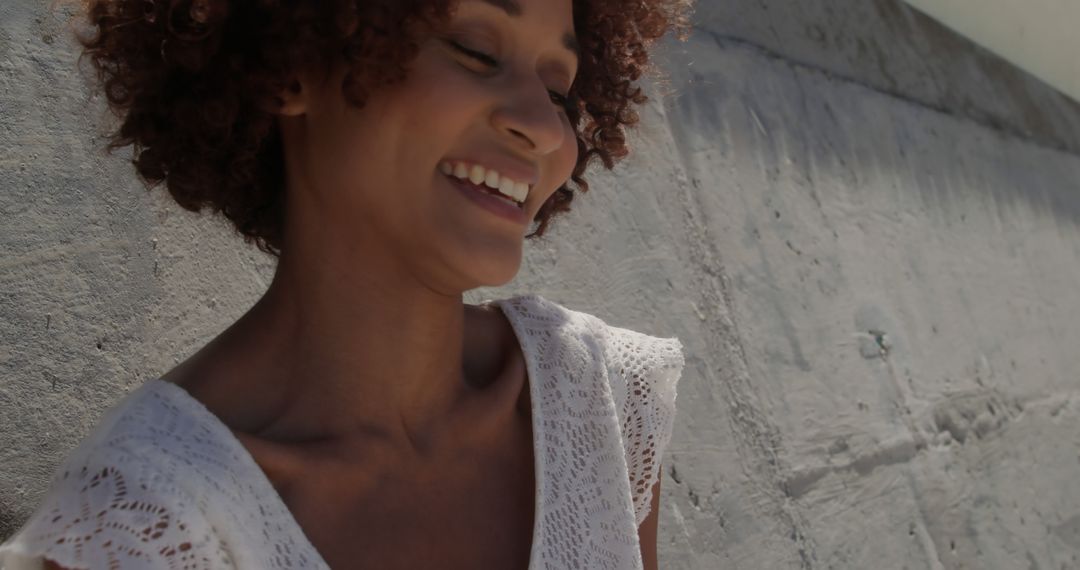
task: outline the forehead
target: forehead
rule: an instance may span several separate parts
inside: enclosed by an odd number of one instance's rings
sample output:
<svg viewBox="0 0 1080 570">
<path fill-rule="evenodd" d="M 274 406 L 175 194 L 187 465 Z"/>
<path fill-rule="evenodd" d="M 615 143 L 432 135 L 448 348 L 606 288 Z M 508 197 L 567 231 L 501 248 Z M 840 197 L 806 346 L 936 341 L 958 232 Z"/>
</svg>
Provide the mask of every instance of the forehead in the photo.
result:
<svg viewBox="0 0 1080 570">
<path fill-rule="evenodd" d="M 491 6 L 499 9 L 512 19 L 520 19 L 525 17 L 533 11 L 538 11 L 539 4 L 547 7 L 558 4 L 558 0 L 512 0 L 465 0 L 461 0 L 458 5 L 473 3 Z M 570 28 L 563 32 L 561 40 L 564 47 L 580 58 L 580 48 L 573 29 L 572 16 L 569 24 Z M 563 0 L 567 3 L 572 7 L 572 0 Z"/>
<path fill-rule="evenodd" d="M 516 0 L 478 0 L 484 3 L 498 7 L 502 9 L 510 15 L 515 17 L 520 16 L 523 10 L 521 4 Z"/>
</svg>

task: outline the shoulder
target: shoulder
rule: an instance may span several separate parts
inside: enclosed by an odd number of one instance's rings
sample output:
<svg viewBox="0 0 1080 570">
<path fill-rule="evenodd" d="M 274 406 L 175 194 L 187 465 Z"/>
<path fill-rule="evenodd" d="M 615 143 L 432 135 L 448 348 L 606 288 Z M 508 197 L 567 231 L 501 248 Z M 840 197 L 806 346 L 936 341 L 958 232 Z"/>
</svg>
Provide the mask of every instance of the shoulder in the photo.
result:
<svg viewBox="0 0 1080 570">
<path fill-rule="evenodd" d="M 157 402 L 147 399 L 146 385 L 131 392 L 105 413 L 92 431 L 67 455 L 54 472 L 43 498 L 19 531 L 0 546 L 0 568 L 38 568 L 45 557 L 65 567 L 100 568 L 164 568 L 179 567 L 202 568 L 228 567 L 228 556 L 200 508 L 200 501 L 185 484 L 184 470 L 178 469 L 149 443 L 155 436 L 154 424 L 160 429 L 169 425 L 169 413 Z"/>
<path fill-rule="evenodd" d="M 602 357 L 609 370 L 609 377 L 614 380 L 615 398 L 621 403 L 624 388 L 644 389 L 667 402 L 674 404 L 676 385 L 685 364 L 684 348 L 680 338 L 660 336 L 616 325 L 598 316 L 571 308 L 535 293 L 512 298 L 506 301 L 514 304 L 515 308 L 539 328 L 548 327 L 548 333 L 555 336 L 572 337 L 590 347 L 596 355 Z"/>
<path fill-rule="evenodd" d="M 558 351 L 561 358 L 581 361 L 588 360 L 590 365 L 579 362 L 581 372 L 598 366 L 603 369 L 616 413 L 624 428 L 627 446 L 632 446 L 636 437 L 663 438 L 670 434 L 675 412 L 677 388 L 685 363 L 684 348 L 680 338 L 660 336 L 616 325 L 598 316 L 571 308 L 536 293 L 509 298 L 500 303 L 512 305 L 521 333 L 536 351 Z"/>
<path fill-rule="evenodd" d="M 618 423 L 636 521 L 639 526 L 651 511 L 653 499 L 652 490 L 659 479 L 662 460 L 674 430 L 677 388 L 685 364 L 684 349 L 680 338 L 659 336 L 615 325 L 597 316 L 571 309 L 542 297 L 532 296 L 529 301 L 539 313 L 556 316 L 547 320 L 570 323 L 569 332 L 601 358 L 606 369 L 607 382 Z"/>
<path fill-rule="evenodd" d="M 501 300 L 500 304 L 512 306 L 520 317 L 535 325 L 547 324 L 555 326 L 558 332 L 566 334 L 586 334 L 600 341 L 604 341 L 614 353 L 630 353 L 648 356 L 654 354 L 669 364 L 673 360 L 682 360 L 682 345 L 678 337 L 663 337 L 615 325 L 600 317 L 584 311 L 574 309 L 563 304 L 538 294 L 524 294 Z"/>
</svg>

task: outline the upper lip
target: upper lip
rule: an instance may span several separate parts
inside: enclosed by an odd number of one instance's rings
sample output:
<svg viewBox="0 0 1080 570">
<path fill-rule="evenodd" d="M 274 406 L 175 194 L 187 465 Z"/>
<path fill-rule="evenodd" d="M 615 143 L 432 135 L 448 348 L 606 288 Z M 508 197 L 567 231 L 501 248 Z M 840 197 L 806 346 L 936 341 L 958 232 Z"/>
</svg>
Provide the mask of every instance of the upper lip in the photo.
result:
<svg viewBox="0 0 1080 570">
<path fill-rule="evenodd" d="M 536 166 L 520 160 L 498 155 L 476 155 L 467 157 L 456 157 L 443 159 L 453 164 L 463 162 L 471 165 L 476 164 L 488 169 L 492 169 L 498 172 L 500 176 L 505 176 L 517 182 L 523 182 L 529 185 L 530 189 L 538 182 L 539 172 Z"/>
</svg>

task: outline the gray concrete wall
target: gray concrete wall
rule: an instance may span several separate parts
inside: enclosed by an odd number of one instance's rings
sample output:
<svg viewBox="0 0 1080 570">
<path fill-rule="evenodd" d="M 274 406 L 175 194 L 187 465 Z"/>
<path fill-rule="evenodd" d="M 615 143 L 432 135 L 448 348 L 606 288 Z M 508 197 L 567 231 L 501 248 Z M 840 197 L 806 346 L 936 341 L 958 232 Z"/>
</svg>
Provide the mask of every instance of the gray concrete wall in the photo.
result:
<svg viewBox="0 0 1080 570">
<path fill-rule="evenodd" d="M 898 568 L 1080 568 L 1080 292 L 1080 107 L 895 0 L 730 0 L 700 4 L 693 37 L 662 52 L 671 81 L 650 87 L 655 97 L 634 140 L 636 154 L 612 175 L 602 175 L 548 240 L 533 244 L 513 286 L 471 292 L 470 301 L 531 290 L 624 327 L 683 338 L 687 351 L 676 431 L 666 458 L 659 551 L 663 568 Z M 103 158 L 94 137 L 101 102 L 88 97 L 74 70 L 73 53 L 44 9 L 28 4 L 0 4 L 0 429 L 0 536 L 9 533 L 34 504 L 52 467 L 117 396 L 190 353 L 243 312 L 267 284 L 273 264 L 243 246 L 220 221 L 188 214 L 135 183 L 122 157 Z"/>
</svg>

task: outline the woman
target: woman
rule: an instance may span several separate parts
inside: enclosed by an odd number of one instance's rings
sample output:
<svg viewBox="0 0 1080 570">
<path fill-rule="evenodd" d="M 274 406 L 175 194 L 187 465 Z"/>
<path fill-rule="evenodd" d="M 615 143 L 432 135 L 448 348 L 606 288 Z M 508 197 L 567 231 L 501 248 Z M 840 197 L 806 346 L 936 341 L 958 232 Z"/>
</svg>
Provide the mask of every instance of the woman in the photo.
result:
<svg viewBox="0 0 1080 570">
<path fill-rule="evenodd" d="M 553 217 L 566 210 L 591 158 L 608 168 L 627 153 L 622 129 L 638 121 L 631 107 L 646 100 L 634 84 L 647 62 L 645 47 L 672 27 L 685 26 L 684 6 L 669 0 L 462 0 L 458 3 L 414 0 L 89 0 L 86 12 L 97 33 L 82 40 L 121 123 L 110 147 L 133 145 L 136 171 L 149 184 L 164 182 L 177 203 L 195 211 L 207 205 L 225 215 L 245 238 L 280 258 L 269 290 L 246 314 L 186 361 L 128 394 L 60 466 L 38 511 L 0 550 L 5 568 L 180 568 L 655 568 L 661 455 L 670 435 L 676 384 L 683 365 L 680 341 L 617 328 L 533 294 L 465 305 L 463 291 L 508 283 L 519 269 L 524 239 L 542 235 Z"/>
</svg>

